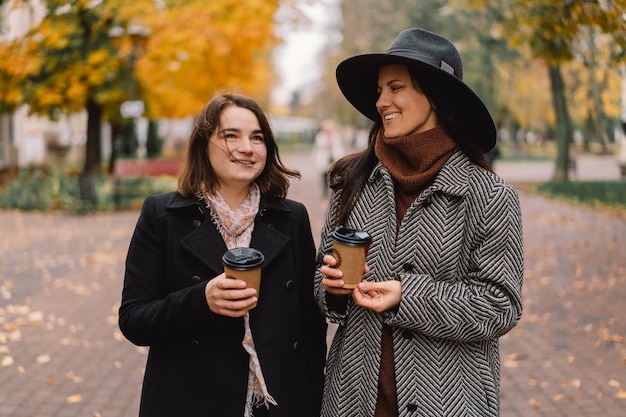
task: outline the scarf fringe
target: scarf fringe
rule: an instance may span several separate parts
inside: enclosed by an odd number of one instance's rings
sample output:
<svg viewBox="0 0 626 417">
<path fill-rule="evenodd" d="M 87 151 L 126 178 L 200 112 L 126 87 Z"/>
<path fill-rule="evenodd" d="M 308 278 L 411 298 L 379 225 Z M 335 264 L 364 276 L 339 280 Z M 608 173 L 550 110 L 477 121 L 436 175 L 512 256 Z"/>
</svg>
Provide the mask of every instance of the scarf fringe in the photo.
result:
<svg viewBox="0 0 626 417">
<path fill-rule="evenodd" d="M 245 332 L 242 344 L 244 348 L 250 356 L 249 365 L 248 388 L 244 413 L 244 417 L 253 417 L 253 409 L 261 405 L 265 405 L 268 410 L 271 405 L 278 405 L 267 389 L 258 356 L 255 348 L 249 321 L 249 312 L 244 315 L 244 324 Z"/>
<path fill-rule="evenodd" d="M 263 405 L 269 410 L 270 404 L 274 405 L 278 405 L 272 396 L 268 393 L 264 394 L 257 389 L 249 392 L 251 395 L 250 401 L 246 402 L 244 413 L 244 417 L 254 417 L 253 409 Z"/>
</svg>

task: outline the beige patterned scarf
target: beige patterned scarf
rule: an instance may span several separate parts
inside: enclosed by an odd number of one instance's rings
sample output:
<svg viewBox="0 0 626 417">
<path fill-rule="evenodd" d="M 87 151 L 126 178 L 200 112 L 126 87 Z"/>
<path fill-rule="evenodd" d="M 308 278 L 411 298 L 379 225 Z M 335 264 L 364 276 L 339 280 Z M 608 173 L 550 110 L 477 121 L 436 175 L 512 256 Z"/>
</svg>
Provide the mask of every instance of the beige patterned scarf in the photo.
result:
<svg viewBox="0 0 626 417">
<path fill-rule="evenodd" d="M 213 195 L 205 191 L 202 196 L 212 214 L 212 218 L 225 242 L 228 249 L 232 249 L 236 247 L 249 247 L 254 226 L 254 219 L 259 209 L 260 191 L 257 183 L 252 183 L 247 197 L 237 209 L 232 210 L 217 191 Z M 253 341 L 249 320 L 249 312 L 244 315 L 245 334 L 242 344 L 250 356 L 248 384 L 244 417 L 252 417 L 254 408 L 263 404 L 269 409 L 270 404 L 277 405 L 277 403 L 269 393 L 263 376 L 259 359 Z"/>
</svg>

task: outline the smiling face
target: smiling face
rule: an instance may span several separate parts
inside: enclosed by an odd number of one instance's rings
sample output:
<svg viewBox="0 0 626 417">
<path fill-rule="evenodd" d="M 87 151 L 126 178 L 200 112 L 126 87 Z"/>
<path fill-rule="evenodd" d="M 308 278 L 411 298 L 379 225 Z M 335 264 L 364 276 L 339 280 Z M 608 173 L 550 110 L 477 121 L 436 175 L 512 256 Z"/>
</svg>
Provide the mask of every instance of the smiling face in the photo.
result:
<svg viewBox="0 0 626 417">
<path fill-rule="evenodd" d="M 234 189 L 247 187 L 261 174 L 266 164 L 267 152 L 264 135 L 256 115 L 249 109 L 232 105 L 222 111 L 218 128 L 210 137 L 208 154 L 210 163 L 217 177 L 220 189 L 227 188 Z"/>
<path fill-rule="evenodd" d="M 395 138 L 409 135 L 429 130 L 437 126 L 437 118 L 433 108 L 428 98 L 413 81 L 406 66 L 399 64 L 382 66 L 379 71 L 378 84 L 378 91 L 379 95 L 376 106 L 383 122 L 384 136 L 388 138 Z"/>
</svg>

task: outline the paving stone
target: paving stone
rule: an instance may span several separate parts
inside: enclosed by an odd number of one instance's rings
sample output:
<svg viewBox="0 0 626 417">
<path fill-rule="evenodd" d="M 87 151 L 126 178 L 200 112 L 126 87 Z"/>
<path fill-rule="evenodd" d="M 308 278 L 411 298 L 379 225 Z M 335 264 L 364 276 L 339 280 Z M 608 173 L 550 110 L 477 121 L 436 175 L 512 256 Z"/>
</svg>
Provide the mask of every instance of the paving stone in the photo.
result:
<svg viewBox="0 0 626 417">
<path fill-rule="evenodd" d="M 135 347 L 123 338 L 117 327 L 116 317 L 122 285 L 125 254 L 139 212 L 134 211 L 82 216 L 53 213 L 0 211 L 0 295 L 0 417 L 130 417 L 137 416 L 140 390 L 147 349 Z M 626 415 L 626 320 L 622 303 L 626 295 L 626 212 L 595 209 L 521 193 L 525 248 L 524 315 L 518 326 L 501 339 L 502 373 L 501 417 L 617 417 Z M 290 197 L 305 203 L 309 211 L 315 238 L 317 243 L 327 201 L 321 194 L 318 174 L 313 173 L 307 155 L 286 155 L 282 157 L 287 165 L 301 170 L 304 178 L 291 184 Z M 549 179 L 550 164 L 514 163 L 496 163 L 496 170 L 511 183 Z M 616 179 L 617 172 L 608 159 L 585 157 L 578 163 L 577 178 L 600 176 Z"/>
</svg>

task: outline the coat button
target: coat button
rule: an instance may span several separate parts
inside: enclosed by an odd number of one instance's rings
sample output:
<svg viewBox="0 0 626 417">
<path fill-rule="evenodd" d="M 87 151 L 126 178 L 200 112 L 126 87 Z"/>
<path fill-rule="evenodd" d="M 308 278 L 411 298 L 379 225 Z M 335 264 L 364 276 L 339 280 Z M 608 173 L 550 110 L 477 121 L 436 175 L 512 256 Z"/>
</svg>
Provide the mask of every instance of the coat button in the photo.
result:
<svg viewBox="0 0 626 417">
<path fill-rule="evenodd" d="M 417 411 L 418 407 L 417 404 L 408 404 L 407 406 L 407 410 L 410 412 L 414 412 Z"/>
<path fill-rule="evenodd" d="M 194 220 L 193 220 L 191 224 L 193 228 L 195 228 L 199 227 L 202 223 L 200 220 L 196 219 Z"/>
<path fill-rule="evenodd" d="M 193 284 L 197 284 L 201 282 L 202 280 L 199 276 L 195 275 L 191 278 L 191 280 Z"/>
<path fill-rule="evenodd" d="M 189 346 L 192 348 L 196 349 L 200 347 L 200 343 L 199 341 L 194 339 L 189 342 Z"/>
<path fill-rule="evenodd" d="M 301 343 L 298 341 L 296 341 L 293 345 L 293 350 L 297 352 L 300 351 L 301 347 Z"/>
<path fill-rule="evenodd" d="M 291 291 L 294 287 L 295 284 L 294 284 L 293 280 L 288 280 L 285 284 L 285 288 L 289 291 Z"/>
<path fill-rule="evenodd" d="M 413 336 L 413 332 L 410 330 L 404 330 L 402 333 L 402 337 L 405 339 L 411 339 Z"/>
<path fill-rule="evenodd" d="M 413 272 L 415 267 L 414 266 L 413 264 L 409 263 L 405 263 L 403 266 L 403 270 L 406 272 Z"/>
</svg>

